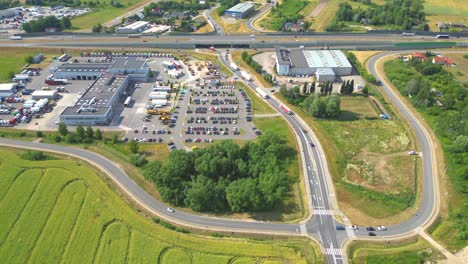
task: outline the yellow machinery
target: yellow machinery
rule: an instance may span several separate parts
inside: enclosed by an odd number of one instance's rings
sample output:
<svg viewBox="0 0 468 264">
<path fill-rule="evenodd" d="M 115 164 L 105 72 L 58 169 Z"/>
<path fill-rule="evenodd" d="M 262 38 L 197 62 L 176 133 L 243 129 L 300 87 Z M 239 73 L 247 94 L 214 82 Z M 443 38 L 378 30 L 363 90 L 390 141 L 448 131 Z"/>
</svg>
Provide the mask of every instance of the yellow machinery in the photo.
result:
<svg viewBox="0 0 468 264">
<path fill-rule="evenodd" d="M 170 111 L 169 110 L 165 110 L 149 109 L 151 110 L 147 110 L 147 114 L 156 115 L 163 115 L 161 114 L 169 115 L 170 113 Z"/>
</svg>

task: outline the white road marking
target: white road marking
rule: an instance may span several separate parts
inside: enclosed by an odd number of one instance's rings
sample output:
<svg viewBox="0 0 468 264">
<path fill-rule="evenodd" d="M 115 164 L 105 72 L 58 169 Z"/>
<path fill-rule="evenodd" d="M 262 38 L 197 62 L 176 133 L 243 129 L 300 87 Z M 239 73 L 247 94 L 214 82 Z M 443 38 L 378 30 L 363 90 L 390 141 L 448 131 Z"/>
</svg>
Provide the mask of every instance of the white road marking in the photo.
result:
<svg viewBox="0 0 468 264">
<path fill-rule="evenodd" d="M 321 209 L 314 209 L 314 214 L 317 215 L 332 215 L 335 213 L 331 210 Z"/>
</svg>

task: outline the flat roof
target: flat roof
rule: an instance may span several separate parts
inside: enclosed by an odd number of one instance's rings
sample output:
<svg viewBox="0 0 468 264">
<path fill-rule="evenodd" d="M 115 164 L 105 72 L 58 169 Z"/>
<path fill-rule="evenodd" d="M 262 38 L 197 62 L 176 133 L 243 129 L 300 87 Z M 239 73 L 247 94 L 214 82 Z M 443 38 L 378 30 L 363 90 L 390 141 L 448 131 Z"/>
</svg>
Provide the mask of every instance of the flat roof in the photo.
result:
<svg viewBox="0 0 468 264">
<path fill-rule="evenodd" d="M 57 91 L 55 90 L 37 90 L 32 93 L 32 96 L 52 96 L 57 94 Z"/>
<path fill-rule="evenodd" d="M 306 59 L 308 64 L 310 68 L 323 67 L 330 67 L 334 68 L 339 67 L 352 67 L 350 63 L 345 55 L 342 51 L 338 50 L 304 50 L 303 53 Z"/>
<path fill-rule="evenodd" d="M 309 64 L 307 59 L 303 52 L 303 50 L 294 49 L 289 52 L 289 56 L 290 60 L 292 66 L 298 68 L 306 68 L 310 67 L 310 64 Z"/>
<path fill-rule="evenodd" d="M 317 68 L 316 70 L 316 74 L 323 75 L 335 75 L 335 73 L 332 68 Z"/>
<path fill-rule="evenodd" d="M 0 84 L 0 91 L 10 91 L 15 90 L 16 86 L 16 83 L 2 83 L 4 84 Z"/>
<path fill-rule="evenodd" d="M 69 106 L 71 107 L 66 107 L 63 111 L 60 116 L 78 116 L 76 115 L 83 116 L 96 116 L 100 115 L 105 116 L 111 109 L 111 107 L 98 107 L 94 106 L 90 107 L 74 106 Z"/>
<path fill-rule="evenodd" d="M 242 13 L 255 6 L 251 3 L 240 3 L 232 7 L 227 10 L 229 12 L 237 12 Z"/>
<path fill-rule="evenodd" d="M 289 51 L 285 49 L 279 48 L 277 48 L 276 51 L 276 56 L 279 64 L 282 65 L 290 65 L 289 56 Z"/>
<path fill-rule="evenodd" d="M 97 79 L 76 103 L 75 106 L 85 105 L 89 104 L 95 106 L 109 106 L 109 102 L 111 102 L 111 98 L 115 95 L 128 76 L 120 76 L 104 75 Z"/>
<path fill-rule="evenodd" d="M 112 63 L 65 63 L 61 65 L 54 71 L 57 72 L 102 72 L 108 70 Z"/>
<path fill-rule="evenodd" d="M 109 69 L 117 70 L 134 69 L 142 69 L 146 64 L 146 60 L 139 60 L 135 57 L 125 57 L 121 58 L 116 58 L 113 63 L 110 67 Z"/>
<path fill-rule="evenodd" d="M 129 29 L 138 29 L 147 25 L 148 25 L 149 22 L 143 21 L 137 21 L 137 22 L 130 24 L 122 28 Z"/>
</svg>

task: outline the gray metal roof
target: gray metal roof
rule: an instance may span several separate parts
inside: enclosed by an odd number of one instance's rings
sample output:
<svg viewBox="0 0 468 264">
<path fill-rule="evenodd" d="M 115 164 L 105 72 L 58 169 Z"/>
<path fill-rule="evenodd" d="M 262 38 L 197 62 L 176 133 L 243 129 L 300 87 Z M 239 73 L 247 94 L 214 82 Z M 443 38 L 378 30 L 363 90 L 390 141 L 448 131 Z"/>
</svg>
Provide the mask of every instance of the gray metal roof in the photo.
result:
<svg viewBox="0 0 468 264">
<path fill-rule="evenodd" d="M 72 106 L 70 107 L 66 107 L 61 114 L 61 116 L 106 116 L 106 115 L 111 109 L 111 107 L 98 107 L 94 106 L 92 107 Z"/>
<path fill-rule="evenodd" d="M 292 67 L 299 68 L 306 68 L 310 67 L 310 66 L 307 59 L 304 55 L 303 50 L 299 49 L 292 49 L 294 50 L 290 50 L 289 55 Z"/>
<path fill-rule="evenodd" d="M 88 105 L 99 106 L 103 107 L 112 106 L 109 104 L 113 101 L 111 99 L 115 96 L 121 86 L 126 80 L 127 76 L 120 76 L 104 75 L 97 79 L 80 99 L 76 102 L 75 106 Z"/>
<path fill-rule="evenodd" d="M 138 60 L 137 58 L 133 57 L 129 57 L 127 58 L 116 58 L 114 62 L 110 67 L 110 69 L 118 70 L 133 69 L 141 69 L 146 64 L 146 60 Z"/>
<path fill-rule="evenodd" d="M 305 57 L 309 66 L 309 67 L 313 68 L 324 67 L 324 68 L 329 67 L 333 68 L 342 67 L 348 67 L 346 68 L 352 67 L 350 63 L 345 55 L 342 51 L 338 50 L 303 50 L 303 54 Z"/>
<path fill-rule="evenodd" d="M 242 13 L 247 11 L 254 6 L 252 3 L 240 3 L 232 7 L 227 10 L 229 12 L 235 12 Z"/>
<path fill-rule="evenodd" d="M 334 77 L 335 73 L 332 68 L 317 68 L 316 70 L 316 74 L 319 75 L 333 75 Z"/>
<path fill-rule="evenodd" d="M 110 63 L 64 63 L 55 70 L 55 72 L 102 72 L 108 70 L 109 68 L 112 64 Z"/>
<path fill-rule="evenodd" d="M 279 64 L 282 65 L 290 65 L 289 55 L 289 51 L 285 49 L 280 48 L 276 48 L 276 56 Z"/>
</svg>

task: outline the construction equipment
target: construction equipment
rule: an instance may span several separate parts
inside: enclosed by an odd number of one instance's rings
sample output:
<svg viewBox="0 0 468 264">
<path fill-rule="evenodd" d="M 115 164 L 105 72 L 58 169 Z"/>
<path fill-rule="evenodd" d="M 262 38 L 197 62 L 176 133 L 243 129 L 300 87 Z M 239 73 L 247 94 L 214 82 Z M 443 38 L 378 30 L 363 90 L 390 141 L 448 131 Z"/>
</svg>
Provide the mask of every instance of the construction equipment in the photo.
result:
<svg viewBox="0 0 468 264">
<path fill-rule="evenodd" d="M 161 114 L 169 115 L 171 114 L 169 110 L 163 110 L 153 109 L 149 109 L 151 110 L 147 110 L 147 114 L 152 115 L 163 115 Z"/>
</svg>

